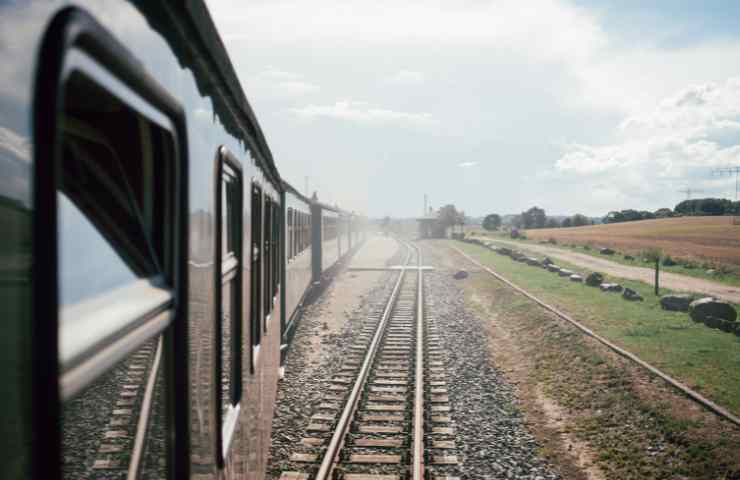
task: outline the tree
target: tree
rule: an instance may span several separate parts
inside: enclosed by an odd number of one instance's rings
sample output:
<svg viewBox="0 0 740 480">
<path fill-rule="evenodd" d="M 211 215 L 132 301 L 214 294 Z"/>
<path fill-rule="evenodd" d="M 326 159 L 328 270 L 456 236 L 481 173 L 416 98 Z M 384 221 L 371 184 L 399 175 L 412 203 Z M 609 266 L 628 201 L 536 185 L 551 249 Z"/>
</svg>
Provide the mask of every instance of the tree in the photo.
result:
<svg viewBox="0 0 740 480">
<path fill-rule="evenodd" d="M 496 230 L 501 226 L 502 220 L 500 215 L 496 214 L 490 214 L 485 217 L 483 221 L 482 226 L 485 230 L 491 231 Z"/>
<path fill-rule="evenodd" d="M 535 206 L 529 209 L 521 214 L 522 222 L 522 227 L 526 229 L 535 228 L 543 228 L 546 222 L 546 218 L 545 210 Z"/>
<path fill-rule="evenodd" d="M 452 226 L 458 223 L 459 214 L 454 205 L 449 204 L 440 208 L 437 220 L 443 228 L 447 228 Z"/>
<path fill-rule="evenodd" d="M 733 202 L 727 199 L 711 198 L 705 198 L 701 199 L 693 199 L 682 201 L 674 208 L 675 212 L 685 215 L 723 215 L 733 213 L 734 207 Z"/>
<path fill-rule="evenodd" d="M 669 208 L 660 208 L 654 212 L 654 216 L 657 218 L 665 218 L 672 217 L 673 215 L 673 211 Z"/>
<path fill-rule="evenodd" d="M 567 228 L 572 226 L 572 220 L 569 216 L 562 221 L 561 225 L 563 228 Z"/>
<path fill-rule="evenodd" d="M 582 214 L 575 214 L 571 219 L 572 226 L 581 226 L 590 225 L 591 223 L 590 219 L 584 215 Z"/>
<path fill-rule="evenodd" d="M 557 219 L 551 217 L 546 219 L 545 226 L 547 228 L 558 228 L 561 226 Z"/>
</svg>

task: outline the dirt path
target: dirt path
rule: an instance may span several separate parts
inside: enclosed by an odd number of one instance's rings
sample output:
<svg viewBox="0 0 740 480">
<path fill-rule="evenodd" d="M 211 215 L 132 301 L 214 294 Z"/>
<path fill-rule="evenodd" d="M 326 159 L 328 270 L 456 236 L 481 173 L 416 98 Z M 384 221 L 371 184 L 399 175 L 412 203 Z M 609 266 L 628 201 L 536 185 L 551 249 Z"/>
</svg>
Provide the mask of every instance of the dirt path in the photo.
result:
<svg viewBox="0 0 740 480">
<path fill-rule="evenodd" d="M 613 276 L 633 280 L 637 280 L 652 285 L 654 280 L 654 270 L 649 268 L 637 267 L 622 265 L 615 262 L 585 254 L 569 251 L 545 245 L 523 244 L 519 242 L 495 239 L 494 242 L 515 246 L 524 250 L 532 251 L 571 263 L 580 267 L 594 270 Z M 661 271 L 660 278 L 661 286 L 675 291 L 694 292 L 714 296 L 736 304 L 740 304 L 740 288 L 726 285 L 711 281 L 668 272 Z"/>
</svg>

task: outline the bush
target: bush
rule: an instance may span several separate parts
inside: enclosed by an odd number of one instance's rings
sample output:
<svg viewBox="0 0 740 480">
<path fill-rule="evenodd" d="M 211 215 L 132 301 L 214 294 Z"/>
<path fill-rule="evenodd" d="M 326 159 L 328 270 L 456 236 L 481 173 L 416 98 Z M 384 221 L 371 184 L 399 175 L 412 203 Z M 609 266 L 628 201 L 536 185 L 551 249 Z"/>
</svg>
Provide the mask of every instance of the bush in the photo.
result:
<svg viewBox="0 0 740 480">
<path fill-rule="evenodd" d="M 661 249 L 656 247 L 654 247 L 643 250 L 640 255 L 643 258 L 647 261 L 651 261 L 653 262 L 660 259 L 662 257 L 663 253 Z"/>
</svg>

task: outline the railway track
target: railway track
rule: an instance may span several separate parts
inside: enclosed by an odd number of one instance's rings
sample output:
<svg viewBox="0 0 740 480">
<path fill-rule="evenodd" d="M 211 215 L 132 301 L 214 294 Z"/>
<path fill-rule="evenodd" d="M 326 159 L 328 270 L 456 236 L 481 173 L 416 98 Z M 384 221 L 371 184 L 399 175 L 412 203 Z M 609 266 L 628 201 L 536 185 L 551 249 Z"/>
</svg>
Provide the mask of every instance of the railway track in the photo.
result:
<svg viewBox="0 0 740 480">
<path fill-rule="evenodd" d="M 338 479 L 350 480 L 457 479 L 458 458 L 455 454 L 454 425 L 448 393 L 444 351 L 433 316 L 427 316 L 424 307 L 424 285 L 421 250 L 407 243 L 408 250 L 404 268 L 399 270 L 392 292 L 386 302 L 374 306 L 354 344 L 350 346 L 318 407 L 313 414 L 300 445 L 290 459 L 295 468 L 281 473 L 280 480 L 315 480 Z"/>
<path fill-rule="evenodd" d="M 107 375 L 103 377 L 79 397 L 71 402 L 76 413 L 65 416 L 65 436 L 64 441 L 65 475 L 76 478 L 96 478 L 117 479 L 134 478 L 143 466 L 143 444 L 151 418 L 151 406 L 154 401 L 157 377 L 156 372 L 161 362 L 161 344 L 159 340 L 150 340 Z M 89 448 L 95 448 L 93 455 L 89 455 Z"/>
</svg>

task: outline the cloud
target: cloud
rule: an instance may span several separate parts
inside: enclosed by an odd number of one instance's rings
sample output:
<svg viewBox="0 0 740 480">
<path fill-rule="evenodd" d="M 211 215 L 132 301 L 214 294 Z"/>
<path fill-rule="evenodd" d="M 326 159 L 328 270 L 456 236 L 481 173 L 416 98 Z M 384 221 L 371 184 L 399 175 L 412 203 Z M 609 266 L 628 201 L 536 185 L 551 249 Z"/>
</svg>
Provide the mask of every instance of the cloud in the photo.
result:
<svg viewBox="0 0 740 480">
<path fill-rule="evenodd" d="M 270 67 L 265 70 L 254 75 L 246 78 L 245 82 L 247 95 L 266 100 L 289 100 L 302 97 L 320 90 L 319 86 L 304 80 L 302 75 L 297 73 L 278 69 Z"/>
<path fill-rule="evenodd" d="M 0 154 L 19 162 L 28 164 L 31 160 L 31 145 L 30 140 L 7 128 L 0 126 Z"/>
<path fill-rule="evenodd" d="M 591 214 L 629 204 L 671 203 L 690 178 L 710 178 L 711 166 L 736 162 L 740 117 L 732 113 L 734 101 L 726 79 L 740 76 L 740 35 L 716 34 L 687 38 L 679 45 L 664 41 L 680 23 L 667 11 L 652 28 L 636 32 L 635 25 L 617 25 L 608 11 L 569 0 L 446 0 L 441 2 L 376 0 L 320 0 L 310 3 L 293 0 L 207 0 L 236 66 L 251 74 L 245 89 L 264 127 L 283 174 L 303 178 L 308 169 L 325 171 L 327 185 L 343 183 L 329 157 L 346 157 L 348 151 L 372 151 L 378 139 L 359 130 L 352 139 L 340 138 L 313 150 L 323 153 L 306 164 L 306 144 L 347 125 L 392 125 L 407 128 L 436 125 L 434 136 L 401 135 L 387 140 L 388 157 L 378 163 L 399 163 L 395 152 L 419 152 L 429 170 L 430 184 L 438 181 L 440 191 L 469 200 L 489 186 L 472 175 L 463 189 L 449 192 L 444 176 L 459 162 L 449 163 L 450 144 L 474 158 L 507 156 L 518 159 L 502 168 L 498 186 L 504 199 L 501 209 L 514 211 L 527 206 L 514 181 L 527 175 L 555 210 L 583 209 L 585 197 Z M 398 196 L 379 198 L 373 208 L 395 210 L 406 203 Z M 530 173 L 544 170 L 541 166 L 550 164 L 549 175 Z M 335 100 L 363 98 L 370 103 Z M 374 178 L 361 186 L 372 191 Z M 710 189 L 691 180 L 691 187 Z M 554 147 L 552 139 L 567 139 Z M 493 133 L 502 141 L 490 142 Z M 297 126 L 295 118 L 308 120 Z"/>
<path fill-rule="evenodd" d="M 457 165 L 462 168 L 467 168 L 472 167 L 478 164 L 478 162 L 476 161 L 471 161 L 467 162 L 462 162 Z"/>
<path fill-rule="evenodd" d="M 416 71 L 402 70 L 385 79 L 383 83 L 390 85 L 407 86 L 419 85 L 424 83 L 424 75 L 420 72 Z"/>
<path fill-rule="evenodd" d="M 367 102 L 353 101 L 338 101 L 332 105 L 309 105 L 304 107 L 289 109 L 291 113 L 299 117 L 308 119 L 327 118 L 349 121 L 362 124 L 373 125 L 393 125 L 419 127 L 428 127 L 437 123 L 430 113 L 419 113 L 398 111 L 370 106 Z"/>
<path fill-rule="evenodd" d="M 740 164 L 740 77 L 727 79 L 723 84 L 708 83 L 689 86 L 661 101 L 655 109 L 627 117 L 614 132 L 617 141 L 605 145 L 571 144 L 564 145 L 564 151 L 554 164 L 558 172 L 582 179 L 593 184 L 608 179 L 610 185 L 623 193 L 630 192 L 644 196 L 654 194 L 657 187 L 676 189 L 690 181 L 691 185 L 705 186 L 716 189 L 723 183 L 710 178 L 712 167 Z M 632 198 L 633 203 L 639 198 Z"/>
</svg>

